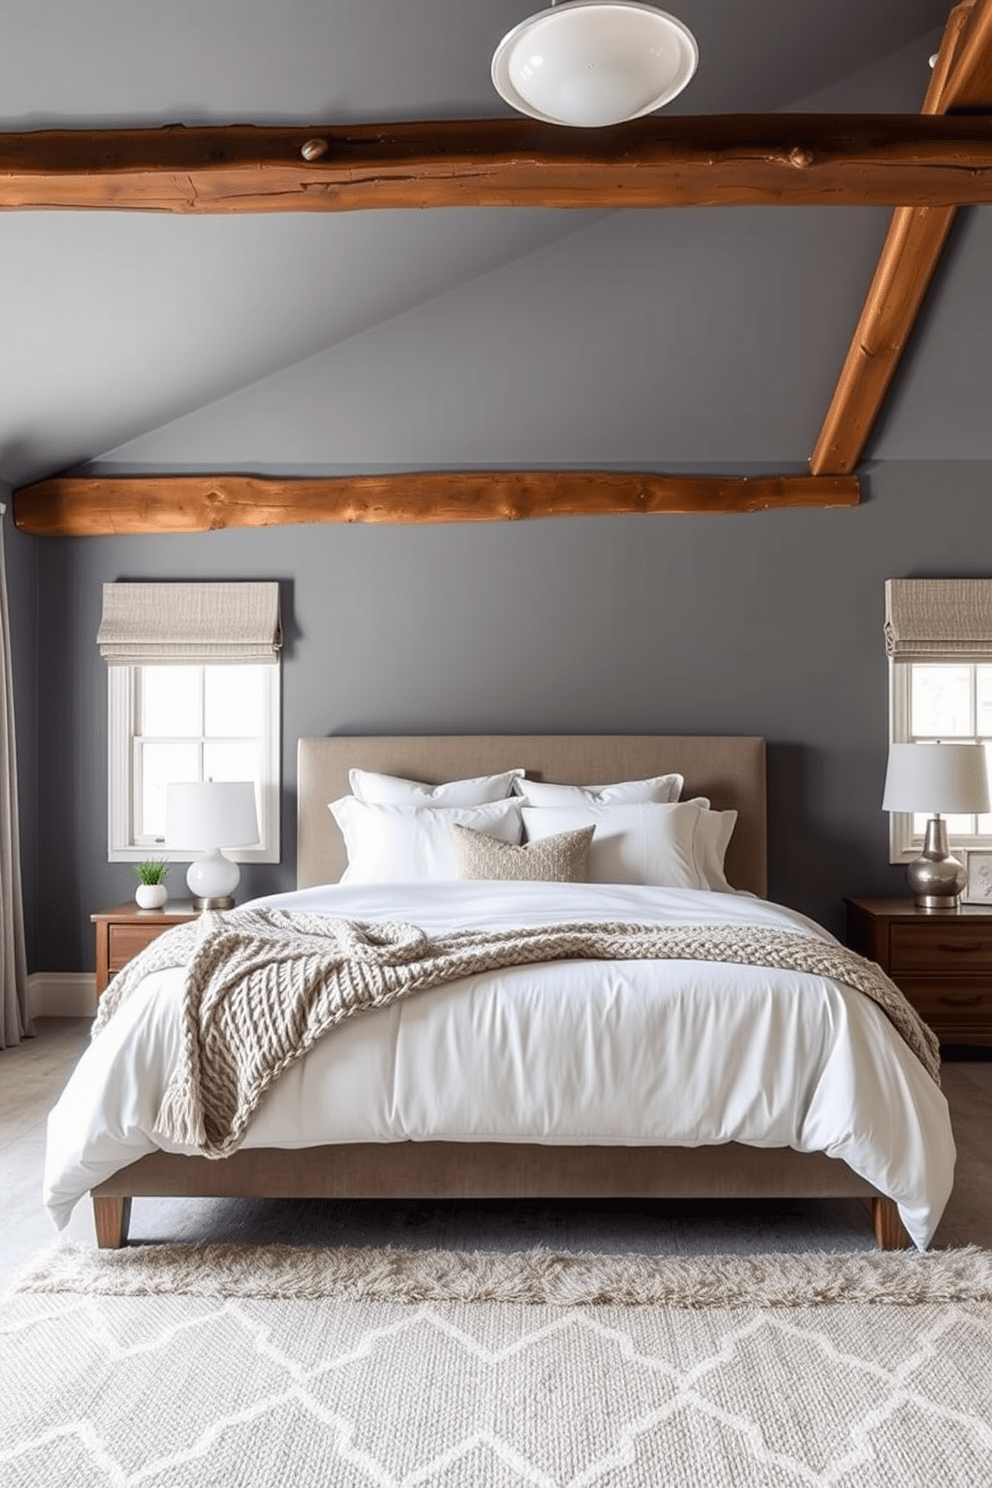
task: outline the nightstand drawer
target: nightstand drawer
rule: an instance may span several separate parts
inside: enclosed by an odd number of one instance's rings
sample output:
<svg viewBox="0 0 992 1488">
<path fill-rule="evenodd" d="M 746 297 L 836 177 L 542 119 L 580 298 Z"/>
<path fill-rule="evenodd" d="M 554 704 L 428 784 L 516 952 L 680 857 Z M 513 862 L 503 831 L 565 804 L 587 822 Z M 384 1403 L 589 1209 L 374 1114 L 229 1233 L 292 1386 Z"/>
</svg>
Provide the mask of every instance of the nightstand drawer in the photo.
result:
<svg viewBox="0 0 992 1488">
<path fill-rule="evenodd" d="M 899 984 L 901 989 L 925 1022 L 940 1032 L 958 1025 L 992 1029 L 992 979 L 976 978 L 929 978 L 925 979 L 901 978 Z"/>
<path fill-rule="evenodd" d="M 134 924 L 111 924 L 108 929 L 108 968 L 112 971 L 119 970 L 160 935 L 165 927 L 160 923 L 146 925 Z"/>
<path fill-rule="evenodd" d="M 196 918 L 196 912 L 189 901 L 170 901 L 160 910 L 140 910 L 132 900 L 109 909 L 96 912 L 91 917 L 95 930 L 95 983 L 98 997 L 105 989 L 110 978 L 168 929 Z"/>
<path fill-rule="evenodd" d="M 948 976 L 989 975 L 992 970 L 992 928 L 944 922 L 929 924 L 892 925 L 890 931 L 890 973 L 896 981 L 902 976 L 942 973 Z"/>
</svg>

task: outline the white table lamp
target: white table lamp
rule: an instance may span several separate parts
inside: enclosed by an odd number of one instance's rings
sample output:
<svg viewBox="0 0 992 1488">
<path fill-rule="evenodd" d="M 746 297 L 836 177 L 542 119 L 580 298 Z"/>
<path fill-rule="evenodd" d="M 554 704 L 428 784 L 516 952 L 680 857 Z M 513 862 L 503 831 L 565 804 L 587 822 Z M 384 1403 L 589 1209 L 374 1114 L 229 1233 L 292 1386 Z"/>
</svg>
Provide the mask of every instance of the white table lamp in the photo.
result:
<svg viewBox="0 0 992 1488">
<path fill-rule="evenodd" d="M 240 876 L 239 866 L 228 858 L 221 849 L 252 845 L 258 842 L 259 834 L 255 803 L 255 785 L 251 782 L 170 783 L 167 787 L 166 845 L 178 849 L 202 849 L 204 854 L 192 862 L 187 874 L 187 884 L 197 909 L 224 909 L 232 907 Z"/>
<path fill-rule="evenodd" d="M 921 743 L 898 743 L 890 746 L 882 808 L 891 812 L 929 813 L 922 856 L 907 864 L 907 876 L 918 906 L 931 909 L 956 907 L 967 877 L 965 867 L 949 853 L 945 814 L 989 812 L 990 804 L 985 747 L 979 744 Z"/>
</svg>

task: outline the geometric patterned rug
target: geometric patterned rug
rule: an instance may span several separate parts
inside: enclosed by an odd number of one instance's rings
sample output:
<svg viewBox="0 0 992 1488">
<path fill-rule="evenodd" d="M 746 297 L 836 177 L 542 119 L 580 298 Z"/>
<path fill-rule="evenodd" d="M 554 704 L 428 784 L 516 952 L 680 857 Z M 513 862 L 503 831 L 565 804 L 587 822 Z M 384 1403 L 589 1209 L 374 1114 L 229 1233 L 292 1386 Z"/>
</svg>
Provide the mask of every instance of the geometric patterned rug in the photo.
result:
<svg viewBox="0 0 992 1488">
<path fill-rule="evenodd" d="M 665 1488 L 670 1485 L 867 1488 L 992 1484 L 992 1258 L 980 1251 L 936 1255 L 856 1258 L 902 1264 L 907 1278 L 903 1301 L 860 1298 L 853 1257 L 810 1257 L 808 1281 L 815 1284 L 820 1260 L 847 1270 L 846 1300 L 761 1302 L 782 1258 L 768 1257 L 751 1306 L 737 1290 L 728 1306 L 710 1277 L 709 1302 L 671 1303 L 397 1299 L 383 1294 L 383 1253 L 370 1253 L 371 1295 L 301 1294 L 291 1259 L 281 1254 L 282 1295 L 267 1272 L 270 1295 L 167 1290 L 162 1266 L 150 1288 L 137 1265 L 128 1274 L 115 1255 L 84 1254 L 70 1290 L 72 1254 L 62 1247 L 59 1265 L 43 1257 L 0 1311 L 0 1481 L 4 1488 L 138 1488 L 344 1485 L 385 1488 Z M 448 1285 L 479 1286 L 478 1267 L 459 1283 L 457 1256 L 438 1260 Z M 622 1291 L 623 1257 L 608 1257 L 614 1279 L 599 1292 Z M 879 1270 L 868 1270 L 867 1293 L 880 1297 Z M 578 1257 L 589 1264 L 582 1286 L 594 1279 L 596 1258 Z M 109 1279 L 100 1292 L 89 1288 L 96 1272 Z"/>
</svg>

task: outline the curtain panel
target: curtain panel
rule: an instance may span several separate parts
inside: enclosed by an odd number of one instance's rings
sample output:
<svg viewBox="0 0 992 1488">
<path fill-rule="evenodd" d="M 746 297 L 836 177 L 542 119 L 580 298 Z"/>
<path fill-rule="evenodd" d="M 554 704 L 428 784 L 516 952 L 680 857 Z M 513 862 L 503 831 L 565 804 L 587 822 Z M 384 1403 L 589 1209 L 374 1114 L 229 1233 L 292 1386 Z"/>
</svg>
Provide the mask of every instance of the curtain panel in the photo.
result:
<svg viewBox="0 0 992 1488">
<path fill-rule="evenodd" d="M 134 583 L 106 583 L 103 587 L 103 612 L 97 640 L 101 654 L 110 665 L 277 664 L 282 641 L 277 582 Z"/>
<path fill-rule="evenodd" d="M 4 505 L 0 503 L 0 993 L 2 997 L 2 1018 L 0 1022 L 0 1049 L 15 1045 L 35 1031 L 28 1014 L 26 956 L 23 919 L 17 787 L 16 752 L 12 667 L 3 526 Z"/>
</svg>

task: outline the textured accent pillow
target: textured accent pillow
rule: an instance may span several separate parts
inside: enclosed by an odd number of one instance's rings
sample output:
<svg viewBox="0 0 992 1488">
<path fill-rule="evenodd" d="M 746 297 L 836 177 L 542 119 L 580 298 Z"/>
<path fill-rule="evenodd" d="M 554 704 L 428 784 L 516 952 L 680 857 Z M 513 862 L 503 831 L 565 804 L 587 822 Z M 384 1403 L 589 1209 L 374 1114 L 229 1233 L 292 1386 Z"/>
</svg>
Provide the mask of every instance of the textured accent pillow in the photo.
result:
<svg viewBox="0 0 992 1488">
<path fill-rule="evenodd" d="M 584 786 L 566 785 L 526 779 L 516 780 L 514 787 L 517 793 L 526 797 L 529 804 L 535 807 L 570 807 L 579 806 L 586 802 L 605 804 L 669 803 L 678 801 L 685 779 L 678 772 L 640 780 Z"/>
<path fill-rule="evenodd" d="M 521 800 L 511 799 L 465 808 L 422 807 L 363 803 L 353 796 L 344 797 L 328 805 L 344 837 L 349 864 L 340 882 L 354 884 L 453 881 L 459 877 L 451 825 L 468 825 L 517 844 L 522 836 Z"/>
<path fill-rule="evenodd" d="M 706 814 L 696 800 L 682 803 L 649 803 L 614 805 L 587 801 L 573 807 L 533 808 L 524 801 L 523 818 L 528 842 L 541 840 L 560 832 L 592 824 L 596 829 L 590 853 L 588 881 L 594 883 L 637 884 L 686 889 L 709 888 L 703 869 L 704 843 L 699 821 Z"/>
<path fill-rule="evenodd" d="M 446 782 L 434 785 L 381 773 L 352 768 L 349 772 L 349 781 L 353 795 L 366 804 L 441 807 L 470 807 L 506 799 L 513 794 L 515 782 L 525 773 L 522 768 L 508 770 L 499 774 Z"/>
<path fill-rule="evenodd" d="M 524 845 L 514 845 L 488 834 L 455 823 L 452 828 L 460 878 L 468 880 L 522 880 L 552 882 L 583 882 L 587 880 L 590 848 L 595 830 L 594 825 L 564 832 Z"/>
</svg>

